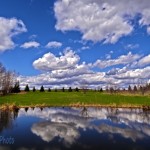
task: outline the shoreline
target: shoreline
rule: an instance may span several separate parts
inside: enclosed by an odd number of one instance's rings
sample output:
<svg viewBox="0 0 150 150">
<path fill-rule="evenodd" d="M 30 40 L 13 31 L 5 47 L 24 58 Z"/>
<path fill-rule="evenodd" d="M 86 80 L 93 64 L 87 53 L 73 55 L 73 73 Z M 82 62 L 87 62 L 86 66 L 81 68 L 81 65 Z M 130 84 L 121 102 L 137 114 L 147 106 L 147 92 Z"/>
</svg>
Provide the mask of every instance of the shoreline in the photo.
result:
<svg viewBox="0 0 150 150">
<path fill-rule="evenodd" d="M 116 109 L 114 108 L 118 109 L 116 108 L 131 109 L 137 109 L 150 110 L 150 106 L 148 105 L 114 105 L 116 104 L 109 105 L 93 104 L 77 104 L 61 105 L 47 105 L 43 104 L 29 105 L 24 105 L 20 106 L 22 105 L 18 106 L 13 104 L 12 105 L 4 104 L 1 107 L 0 105 L 0 110 L 11 110 L 9 111 L 17 110 L 23 108 L 33 108 L 40 107 L 38 108 L 53 107 L 69 107 L 84 108 L 82 107 L 90 108 L 88 107 L 95 108 L 112 108 Z"/>
</svg>

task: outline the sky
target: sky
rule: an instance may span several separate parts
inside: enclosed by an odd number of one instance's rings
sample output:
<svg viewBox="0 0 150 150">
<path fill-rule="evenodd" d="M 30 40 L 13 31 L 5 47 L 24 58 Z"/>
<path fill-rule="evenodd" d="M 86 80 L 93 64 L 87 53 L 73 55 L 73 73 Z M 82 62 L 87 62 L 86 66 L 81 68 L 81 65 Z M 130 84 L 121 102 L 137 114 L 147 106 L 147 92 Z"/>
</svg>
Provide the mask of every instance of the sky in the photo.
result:
<svg viewBox="0 0 150 150">
<path fill-rule="evenodd" d="M 22 88 L 27 84 L 31 87 L 35 86 L 39 87 L 43 84 L 46 88 L 67 87 L 81 87 L 96 88 L 105 87 L 125 88 L 129 85 L 139 85 L 149 82 L 150 74 L 150 4 L 149 0 L 136 0 L 85 0 L 18 0 L 7 0 L 3 1 L 0 1 L 0 62 L 9 70 L 16 72 Z"/>
</svg>

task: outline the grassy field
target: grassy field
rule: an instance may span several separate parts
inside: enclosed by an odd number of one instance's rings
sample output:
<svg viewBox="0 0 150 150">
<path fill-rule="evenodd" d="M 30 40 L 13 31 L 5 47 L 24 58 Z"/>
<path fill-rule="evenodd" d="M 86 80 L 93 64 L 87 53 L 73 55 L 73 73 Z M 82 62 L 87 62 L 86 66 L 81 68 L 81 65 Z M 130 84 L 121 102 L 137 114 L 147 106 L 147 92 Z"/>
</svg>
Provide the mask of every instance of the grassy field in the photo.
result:
<svg viewBox="0 0 150 150">
<path fill-rule="evenodd" d="M 103 106 L 122 107 L 133 107 L 150 106 L 150 96 L 145 96 L 125 95 L 113 94 L 109 94 L 91 91 L 85 94 L 82 92 L 41 92 L 35 91 L 37 92 L 33 92 L 14 94 L 0 97 L 0 104 L 1 106 L 6 104 L 11 105 L 13 104 L 17 106 L 64 106 Z"/>
</svg>

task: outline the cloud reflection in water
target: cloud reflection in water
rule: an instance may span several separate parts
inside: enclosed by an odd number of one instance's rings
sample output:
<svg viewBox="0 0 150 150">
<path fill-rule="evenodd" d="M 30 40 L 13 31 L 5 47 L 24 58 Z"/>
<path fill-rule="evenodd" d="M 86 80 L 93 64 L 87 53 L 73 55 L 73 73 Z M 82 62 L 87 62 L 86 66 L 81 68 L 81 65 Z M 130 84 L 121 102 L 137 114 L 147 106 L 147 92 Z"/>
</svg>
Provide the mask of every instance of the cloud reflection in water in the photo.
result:
<svg viewBox="0 0 150 150">
<path fill-rule="evenodd" d="M 123 137 L 123 138 L 130 139 L 134 142 L 136 142 L 136 140 L 146 138 L 150 136 L 150 113 L 145 112 L 141 109 L 125 109 L 117 108 L 119 109 L 107 108 L 89 108 L 84 110 L 88 112 L 83 113 L 83 109 L 81 108 L 44 108 L 42 111 L 38 108 L 33 109 L 29 109 L 26 113 L 23 108 L 19 112 L 19 116 L 25 115 L 30 116 L 39 117 L 43 119 L 48 120 L 42 122 L 33 124 L 31 131 L 38 136 L 40 136 L 44 141 L 48 142 L 53 141 L 55 137 L 59 137 L 63 141 L 65 145 L 70 145 L 74 143 L 82 136 L 79 129 L 80 129 L 86 132 L 86 130 L 90 130 L 91 129 L 96 131 L 100 134 L 107 133 L 113 137 L 118 134 L 119 135 Z M 89 114 L 86 116 L 82 114 L 84 114 Z"/>
</svg>

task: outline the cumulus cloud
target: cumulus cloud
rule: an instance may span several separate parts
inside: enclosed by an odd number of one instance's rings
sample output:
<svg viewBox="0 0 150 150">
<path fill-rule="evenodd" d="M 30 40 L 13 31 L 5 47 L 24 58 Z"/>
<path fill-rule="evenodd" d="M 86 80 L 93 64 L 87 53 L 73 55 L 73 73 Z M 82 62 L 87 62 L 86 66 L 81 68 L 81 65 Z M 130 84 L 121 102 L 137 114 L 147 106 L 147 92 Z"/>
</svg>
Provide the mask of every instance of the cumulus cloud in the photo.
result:
<svg viewBox="0 0 150 150">
<path fill-rule="evenodd" d="M 22 20 L 19 20 L 15 18 L 10 18 L 10 19 L 8 18 L 0 17 L 0 51 L 2 51 L 2 52 L 7 50 L 12 49 L 15 47 L 15 43 L 13 42 L 12 38 L 19 34 L 27 31 L 26 27 L 25 26 L 25 25 Z"/>
<path fill-rule="evenodd" d="M 56 41 L 53 41 L 49 42 L 46 46 L 46 48 L 60 48 L 62 45 L 62 43 Z"/>
<path fill-rule="evenodd" d="M 118 78 L 123 79 L 149 79 L 150 77 L 150 66 L 144 68 L 138 69 L 127 70 L 126 72 L 116 74 L 116 78 L 120 79 Z"/>
<path fill-rule="evenodd" d="M 76 65 L 73 69 L 69 69 L 61 70 L 63 69 L 59 70 L 53 70 L 51 73 L 51 77 L 63 79 L 62 78 L 68 77 L 72 78 L 70 77 L 78 76 L 83 74 L 87 74 L 93 72 L 91 71 L 90 71 L 88 66 L 83 63 L 84 64 L 78 65 Z"/>
<path fill-rule="evenodd" d="M 103 60 L 98 60 L 92 65 L 95 67 L 104 68 L 116 65 L 118 65 L 123 64 L 121 65 L 129 64 L 135 61 L 141 57 L 141 56 L 137 54 L 133 54 L 130 52 L 126 55 L 122 55 L 115 59 Z"/>
<path fill-rule="evenodd" d="M 118 41 L 121 37 L 131 34 L 134 29 L 134 25 L 130 21 L 135 18 L 139 13 L 141 17 L 138 21 L 139 26 L 146 26 L 147 28 L 147 32 L 150 33 L 149 25 L 150 23 L 150 11 L 149 9 L 150 5 L 150 1 L 146 0 L 142 0 L 142 5 L 140 0 L 126 0 L 128 1 L 118 0 L 113 1 L 107 0 L 103 1 L 91 0 L 83 1 L 85 0 L 75 0 L 77 1 L 69 0 L 62 0 L 55 2 L 54 9 L 56 20 L 57 18 L 56 26 L 55 26 L 57 30 L 65 31 L 72 30 L 80 31 L 83 34 L 82 39 L 87 40 L 98 41 L 102 41 L 105 43 L 114 43 Z"/>
<path fill-rule="evenodd" d="M 45 72 L 41 74 L 36 76 L 28 77 L 19 77 L 21 81 L 21 83 L 25 85 L 26 81 L 29 85 L 39 85 L 52 86 L 54 87 L 59 85 L 59 87 L 67 87 L 71 86 L 73 87 L 77 86 L 79 87 L 84 85 L 95 84 L 97 85 L 103 83 L 107 82 L 109 79 L 109 82 L 114 82 L 115 84 L 115 81 L 114 80 L 110 81 L 110 78 L 108 77 L 105 78 L 105 73 L 103 72 L 95 72 L 90 69 L 91 68 L 91 64 L 87 64 L 84 62 L 78 62 L 80 61 L 80 57 L 74 52 L 71 50 L 66 50 L 62 55 L 58 57 L 51 53 L 50 52 L 46 54 L 42 57 L 38 59 L 33 62 L 33 66 L 37 69 L 38 69 Z"/>
<path fill-rule="evenodd" d="M 24 87 L 27 83 L 31 87 L 35 86 L 39 89 L 42 84 L 46 88 L 59 88 L 63 87 L 67 88 L 70 87 L 74 88 L 76 87 L 83 88 L 81 87 L 85 86 L 88 88 L 96 88 L 101 87 L 105 88 L 108 86 L 115 86 L 124 88 L 128 87 L 129 84 L 135 84 L 135 82 L 139 83 L 138 79 L 144 80 L 150 78 L 150 69 L 148 65 L 149 63 L 149 55 L 143 57 L 137 54 L 133 54 L 130 52 L 126 55 L 122 55 L 115 59 L 98 60 L 93 64 L 87 64 L 84 62 L 80 62 L 80 58 L 74 51 L 70 50 L 65 50 L 64 53 L 59 56 L 57 56 L 49 52 L 33 62 L 33 66 L 37 69 L 43 71 L 43 73 L 35 76 L 19 76 L 18 79 L 19 81 L 20 79 L 21 87 Z M 100 71 L 95 71 L 94 72 L 93 67 L 107 68 L 106 67 L 117 65 L 119 65 L 122 64 L 124 68 L 113 68 L 109 70 L 106 72 L 102 70 Z M 145 68 L 139 68 L 140 65 L 145 66 Z"/>
<path fill-rule="evenodd" d="M 38 59 L 33 62 L 33 66 L 37 69 L 46 71 L 59 70 L 60 70 L 75 68 L 75 64 L 76 66 L 80 59 L 80 57 L 71 50 L 67 51 L 65 51 L 64 54 L 59 57 L 57 57 L 53 54 L 49 52 L 50 53 L 45 54 L 43 57 Z"/>
<path fill-rule="evenodd" d="M 138 66 L 145 66 L 150 64 L 150 55 L 148 55 L 144 57 L 138 61 Z"/>
<path fill-rule="evenodd" d="M 84 63 L 86 62 L 79 63 L 80 59 L 80 58 L 74 51 L 70 50 L 65 50 L 61 56 L 58 56 L 58 57 L 51 53 L 50 52 L 44 55 L 40 58 L 34 61 L 33 64 L 34 67 L 39 70 L 44 71 L 44 73 L 34 77 L 34 81 L 32 78 L 32 77 L 27 79 L 28 83 L 30 82 L 35 84 L 39 83 L 37 84 L 45 83 L 42 85 L 50 85 L 57 86 L 57 85 L 66 87 L 71 86 L 79 85 L 83 83 L 86 83 L 86 80 L 83 78 L 88 78 L 88 76 L 92 76 L 93 74 L 93 72 L 90 68 L 89 64 Z M 25 82 L 26 78 L 21 77 L 20 79 L 21 79 L 23 83 Z M 103 76 L 102 73 L 101 76 Z M 87 76 L 87 77 L 84 76 L 88 75 Z M 98 77 L 100 76 L 99 74 Z"/>
<path fill-rule="evenodd" d="M 90 63 L 88 64 L 84 62 L 81 62 L 79 55 L 78 55 L 72 50 L 67 49 L 62 53 L 58 56 L 57 56 L 50 52 L 45 54 L 40 58 L 34 61 L 33 64 L 34 68 L 44 72 L 40 74 L 35 76 L 20 76 L 19 75 L 18 80 L 20 80 L 21 86 L 23 89 L 28 83 L 30 87 L 36 86 L 36 88 L 40 88 L 41 85 L 44 85 L 45 88 L 60 88 L 64 87 L 66 88 L 70 87 L 74 88 L 76 87 L 83 88 L 83 86 L 89 88 L 98 88 L 100 87 L 107 88 L 111 86 L 126 88 L 129 84 L 132 85 L 139 82 L 139 79 L 143 80 L 148 79 L 150 78 L 150 69 L 148 65 L 149 63 L 149 55 L 144 57 L 140 55 L 136 54 L 132 54 L 130 51 L 127 55 L 122 55 L 115 59 L 108 59 L 111 57 L 104 59 L 106 60 L 97 60 L 94 64 Z M 118 66 L 118 68 L 113 68 L 110 70 L 106 71 L 102 70 L 104 68 L 111 66 L 115 66 L 116 65 L 123 65 L 123 67 Z M 100 67 L 101 69 L 101 70 L 96 71 L 95 72 L 94 67 Z M 142 67 L 139 68 L 140 64 Z"/>
<path fill-rule="evenodd" d="M 35 41 L 29 41 L 31 42 L 26 42 L 19 47 L 26 49 L 31 48 L 37 48 L 41 45 L 37 42 Z"/>
<path fill-rule="evenodd" d="M 83 88 L 83 86 L 87 87 L 88 88 L 95 88 L 98 86 L 110 85 L 111 84 L 115 85 L 115 84 L 119 85 L 119 83 L 118 83 L 120 80 L 113 78 L 115 77 L 108 76 L 104 73 L 106 72 L 100 72 L 96 73 L 90 70 L 81 71 L 81 72 L 75 69 L 75 71 L 68 70 L 68 73 L 67 70 L 61 73 L 59 72 L 55 72 L 55 74 L 52 72 L 44 73 L 36 76 L 32 76 L 26 77 L 20 76 L 19 75 L 18 80 L 20 80 L 21 86 L 23 87 L 28 83 L 30 87 L 35 86 L 39 89 L 41 85 L 44 85 L 45 89 L 46 87 L 57 88 L 55 87 L 60 88 L 64 87 L 66 88 L 70 87 L 74 88 L 76 87 Z"/>
</svg>

